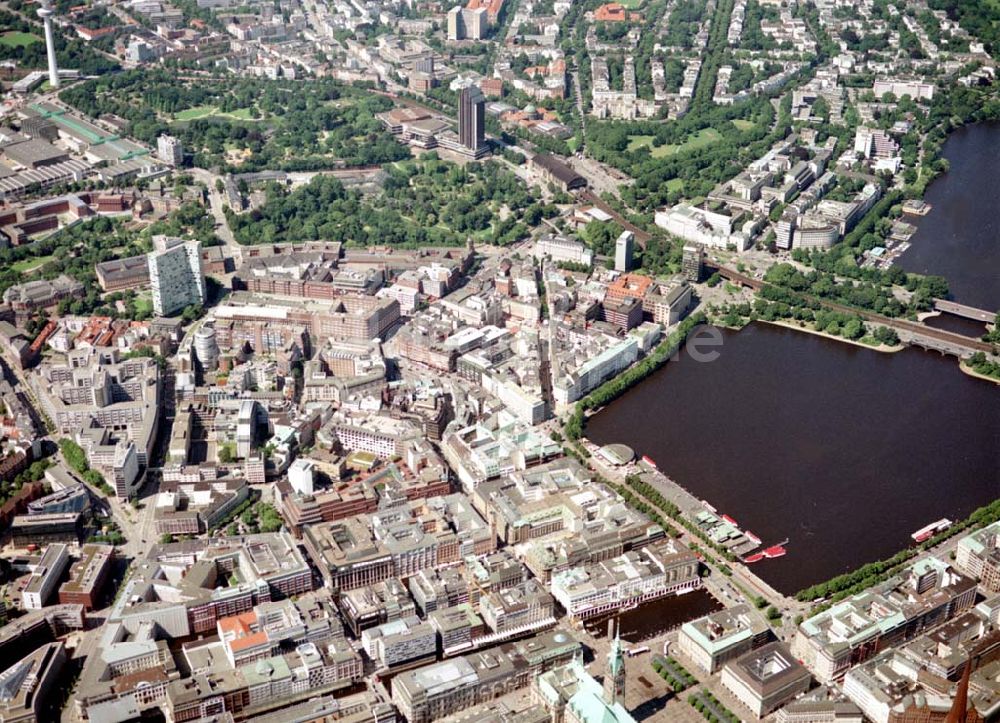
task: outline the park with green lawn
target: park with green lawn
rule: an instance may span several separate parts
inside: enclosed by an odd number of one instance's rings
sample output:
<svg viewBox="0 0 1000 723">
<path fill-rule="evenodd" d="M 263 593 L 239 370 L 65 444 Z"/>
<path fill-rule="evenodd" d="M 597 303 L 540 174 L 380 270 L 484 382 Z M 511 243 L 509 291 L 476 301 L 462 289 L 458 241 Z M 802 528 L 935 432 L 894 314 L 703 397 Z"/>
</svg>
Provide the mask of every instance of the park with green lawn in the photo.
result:
<svg viewBox="0 0 1000 723">
<path fill-rule="evenodd" d="M 249 108 L 242 108 L 226 112 L 222 111 L 216 106 L 205 105 L 193 107 L 173 114 L 173 120 L 183 122 L 216 117 L 234 120 L 259 120 L 255 115 L 253 109 Z"/>
<path fill-rule="evenodd" d="M 343 166 L 365 166 L 408 158 L 411 152 L 387 131 L 376 115 L 393 107 L 392 100 L 326 78 L 299 82 L 254 78 L 210 78 L 197 82 L 177 82 L 173 74 L 163 68 L 142 68 L 86 80 L 59 93 L 62 101 L 95 119 L 111 113 L 128 121 L 126 134 L 150 145 L 164 132 L 178 137 L 191 155 L 194 166 L 230 171 L 251 172 L 261 170 L 308 171 Z"/>
<path fill-rule="evenodd" d="M 658 146 L 653 146 L 654 136 L 648 135 L 637 135 L 629 137 L 629 144 L 626 150 L 632 152 L 648 148 L 651 156 L 655 158 L 666 157 L 699 149 L 710 145 L 722 138 L 722 134 L 714 128 L 704 128 L 693 133 L 680 144 L 669 144 Z"/>
<path fill-rule="evenodd" d="M 33 272 L 56 257 L 53 255 L 42 256 L 43 257 L 28 258 L 12 263 L 11 266 L 12 270 L 21 274 Z"/>
<path fill-rule="evenodd" d="M 42 42 L 42 38 L 32 33 L 19 31 L 9 31 L 0 34 L 0 45 L 11 47 L 26 47 L 38 42 Z"/>
</svg>

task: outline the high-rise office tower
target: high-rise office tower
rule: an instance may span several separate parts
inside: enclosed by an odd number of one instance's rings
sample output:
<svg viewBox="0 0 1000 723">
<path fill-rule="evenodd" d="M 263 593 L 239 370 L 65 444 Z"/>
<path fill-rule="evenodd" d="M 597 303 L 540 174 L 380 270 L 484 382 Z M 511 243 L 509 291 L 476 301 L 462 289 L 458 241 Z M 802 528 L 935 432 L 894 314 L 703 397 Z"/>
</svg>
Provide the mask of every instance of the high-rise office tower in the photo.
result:
<svg viewBox="0 0 1000 723">
<path fill-rule="evenodd" d="M 476 155 L 485 148 L 485 98 L 478 86 L 472 85 L 461 90 L 459 102 L 459 138 L 461 145 Z"/>
<path fill-rule="evenodd" d="M 683 247 L 682 256 L 682 270 L 686 279 L 692 282 L 699 282 L 703 274 L 704 258 L 704 252 L 703 247 L 697 244 L 687 244 Z"/>
</svg>

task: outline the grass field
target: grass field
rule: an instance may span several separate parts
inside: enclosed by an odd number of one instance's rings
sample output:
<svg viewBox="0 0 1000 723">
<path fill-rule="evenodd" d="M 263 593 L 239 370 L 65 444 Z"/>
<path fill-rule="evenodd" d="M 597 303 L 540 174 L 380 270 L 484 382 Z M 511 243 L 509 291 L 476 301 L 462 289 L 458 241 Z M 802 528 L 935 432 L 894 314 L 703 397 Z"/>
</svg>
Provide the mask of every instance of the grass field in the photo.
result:
<svg viewBox="0 0 1000 723">
<path fill-rule="evenodd" d="M 146 311 L 152 315 L 153 310 L 153 300 L 144 296 L 140 296 L 135 299 L 134 305 L 137 311 Z"/>
<path fill-rule="evenodd" d="M 50 254 L 49 256 L 37 257 L 25 259 L 11 264 L 11 269 L 18 273 L 29 273 L 39 268 L 54 258 L 56 258 Z"/>
<path fill-rule="evenodd" d="M 230 112 L 222 112 L 215 106 L 197 106 L 175 114 L 174 119 L 178 121 L 189 121 L 211 117 L 229 118 L 235 120 L 254 120 L 251 114 L 251 110 L 246 108 Z"/>
<path fill-rule="evenodd" d="M 639 9 L 643 5 L 645 0 L 619 0 L 620 4 L 627 9 L 634 10 Z"/>
<path fill-rule="evenodd" d="M 647 146 L 650 150 L 650 154 L 655 158 L 665 157 L 690 151 L 710 145 L 722 137 L 720 132 L 712 128 L 705 128 L 691 135 L 682 144 L 673 144 L 656 147 L 651 147 L 653 136 L 643 135 L 630 136 L 628 151 L 635 151 Z"/>
<path fill-rule="evenodd" d="M 629 137 L 629 143 L 626 150 L 630 152 L 638 150 L 644 147 L 650 147 L 654 136 L 644 135 L 634 135 Z"/>
<path fill-rule="evenodd" d="M 31 33 L 16 31 L 10 31 L 0 34 L 0 44 L 10 47 L 24 47 L 43 40 L 40 37 Z"/>
<path fill-rule="evenodd" d="M 739 130 L 744 131 L 753 128 L 755 124 L 753 122 L 741 119 L 735 119 L 731 121 Z"/>
<path fill-rule="evenodd" d="M 683 191 L 684 183 L 683 179 L 677 178 L 669 179 L 666 184 L 668 191 Z"/>
</svg>

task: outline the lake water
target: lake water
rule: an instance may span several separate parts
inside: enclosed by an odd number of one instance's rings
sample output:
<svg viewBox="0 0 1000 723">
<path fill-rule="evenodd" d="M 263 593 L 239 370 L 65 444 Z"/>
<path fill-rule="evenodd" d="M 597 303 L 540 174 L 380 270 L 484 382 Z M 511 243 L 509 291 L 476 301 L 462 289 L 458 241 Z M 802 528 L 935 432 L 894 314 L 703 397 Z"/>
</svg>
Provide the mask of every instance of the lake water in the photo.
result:
<svg viewBox="0 0 1000 723">
<path fill-rule="evenodd" d="M 664 473 L 770 543 L 789 538 L 787 556 L 754 564 L 752 569 L 774 587 L 786 594 L 892 554 L 911 543 L 910 533 L 944 516 L 957 520 L 1000 496 L 1000 393 L 996 385 L 964 375 L 953 358 L 911 348 L 887 354 L 772 325 L 753 324 L 740 332 L 725 332 L 718 359 L 708 363 L 695 362 L 686 353 L 627 392 L 588 421 L 586 433 L 597 444 L 621 442 L 653 458 Z"/>
<path fill-rule="evenodd" d="M 1000 166 L 1000 124 L 985 123 L 966 127 L 953 132 L 943 146 L 943 154 L 950 164 L 949 172 L 935 180 L 928 188 L 925 200 L 933 206 L 929 214 L 912 222 L 919 228 L 912 239 L 912 245 L 896 262 L 906 271 L 941 275 L 948 279 L 952 297 L 959 302 L 992 311 L 1000 308 Z"/>
</svg>

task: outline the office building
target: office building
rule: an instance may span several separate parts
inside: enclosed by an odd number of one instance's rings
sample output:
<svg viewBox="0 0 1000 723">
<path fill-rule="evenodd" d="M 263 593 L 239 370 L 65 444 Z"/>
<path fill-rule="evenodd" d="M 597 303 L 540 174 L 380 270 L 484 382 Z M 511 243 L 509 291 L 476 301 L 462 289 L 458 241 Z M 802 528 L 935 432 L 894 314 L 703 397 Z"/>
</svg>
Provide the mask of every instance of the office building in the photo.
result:
<svg viewBox="0 0 1000 723">
<path fill-rule="evenodd" d="M 771 642 L 756 650 L 751 651 L 724 665 L 720 683 L 758 718 L 762 718 L 808 690 L 812 681 L 809 672 L 795 660 L 785 645 L 779 642 Z"/>
<path fill-rule="evenodd" d="M 569 568 L 552 576 L 551 593 L 573 619 L 582 619 L 612 612 L 671 594 L 679 594 L 701 587 L 698 558 L 679 542 L 669 539 L 631 551 L 611 559 Z"/>
<path fill-rule="evenodd" d="M 682 253 L 682 270 L 686 280 L 696 283 L 700 281 L 703 275 L 704 263 L 704 251 L 703 247 L 697 244 L 685 244 Z"/>
<path fill-rule="evenodd" d="M 265 533 L 232 538 L 198 539 L 154 546 L 145 559 L 139 562 L 135 573 L 126 583 L 109 616 L 111 622 L 120 622 L 132 635 L 145 624 L 155 623 L 170 637 L 181 637 L 213 630 L 219 618 L 249 611 L 257 604 L 310 591 L 312 587 L 312 573 L 291 537 L 285 533 Z M 225 585 L 233 570 L 240 570 L 236 581 Z"/>
<path fill-rule="evenodd" d="M 154 310 L 157 316 L 165 316 L 173 314 L 191 305 L 204 305 L 206 298 L 206 286 L 201 263 L 200 242 L 162 236 L 155 236 L 154 240 L 154 251 L 148 254 L 149 276 L 153 294 Z"/>
<path fill-rule="evenodd" d="M 83 536 L 83 515 L 79 512 L 65 512 L 22 515 L 15 516 L 11 524 L 11 542 L 18 547 L 25 547 L 32 544 L 42 546 L 54 542 L 77 544 Z"/>
<path fill-rule="evenodd" d="M 215 326 L 210 324 L 203 324 L 195 334 L 194 341 L 194 350 L 198 361 L 204 370 L 209 371 L 217 368 L 220 350 L 217 341 Z"/>
<path fill-rule="evenodd" d="M 163 480 L 153 503 L 156 535 L 195 535 L 212 530 L 225 522 L 248 497 L 250 491 L 245 479 L 237 477 L 228 477 L 204 480 Z"/>
<path fill-rule="evenodd" d="M 691 303 L 692 289 L 684 275 L 677 275 L 668 281 L 656 283 L 654 289 L 645 296 L 642 301 L 643 312 L 652 315 L 654 322 L 668 328 L 679 322 L 685 315 Z"/>
<path fill-rule="evenodd" d="M 485 98 L 479 88 L 475 85 L 462 89 L 459 99 L 459 140 L 462 146 L 472 153 L 476 158 L 480 157 L 488 151 L 485 139 Z"/>
<path fill-rule="evenodd" d="M 615 248 L 615 271 L 626 272 L 630 270 L 632 265 L 632 258 L 634 251 L 635 238 L 634 233 L 628 230 L 623 230 L 616 241 Z"/>
<path fill-rule="evenodd" d="M 404 672 L 394 678 L 392 686 L 393 702 L 409 723 L 429 723 L 518 689 L 527 687 L 535 677 L 558 666 L 582 660 L 582 646 L 566 632 L 556 630 L 522 641 Z"/>
<path fill-rule="evenodd" d="M 434 660 L 437 650 L 437 632 L 431 624 L 413 616 L 389 622 L 364 630 L 361 636 L 362 645 L 369 658 L 380 668 L 389 668 L 418 661 Z"/>
<path fill-rule="evenodd" d="M 341 591 L 374 584 L 396 577 L 406 578 L 420 571 L 456 562 L 468 555 L 482 555 L 495 551 L 496 541 L 488 526 L 471 506 L 464 495 L 454 494 L 441 497 L 409 501 L 396 507 L 336 522 L 308 526 L 303 533 L 304 546 L 329 585 Z"/>
<path fill-rule="evenodd" d="M 63 642 L 52 642 L 43 645 L 19 660 L 0 674 L 0 719 L 6 723 L 44 723 L 51 720 L 51 703 L 61 695 L 60 685 L 63 681 L 61 677 L 67 658 Z"/>
<path fill-rule="evenodd" d="M 69 580 L 59 588 L 59 604 L 80 604 L 88 611 L 100 607 L 100 598 L 114 560 L 114 549 L 111 545 L 89 544 L 83 546 L 79 559 L 71 566 Z"/>
<path fill-rule="evenodd" d="M 58 543 L 49 546 L 36 566 L 22 592 L 22 606 L 27 610 L 37 610 L 42 608 L 48 603 L 49 599 L 58 586 L 61 577 L 69 563 L 68 547 L 64 544 Z"/>
<path fill-rule="evenodd" d="M 1000 548 L 1000 522 L 996 522 L 981 529 L 970 533 L 961 538 L 957 544 L 955 565 L 963 573 L 977 579 L 991 576 L 985 573 L 988 566 L 987 562 Z M 990 580 L 984 578 L 982 586 L 990 592 L 1000 592 L 1000 586 L 989 585 Z"/>
<path fill-rule="evenodd" d="M 69 486 L 60 488 L 48 495 L 28 503 L 28 515 L 52 514 L 77 512 L 82 513 L 88 510 L 91 504 L 91 498 L 89 490 L 84 484 L 69 476 Z M 57 477 L 60 468 L 54 468 L 52 477 Z"/>
<path fill-rule="evenodd" d="M 713 675 L 726 663 L 764 645 L 770 638 L 770 629 L 764 620 L 746 604 L 739 604 L 731 608 L 716 612 L 682 625 L 678 641 L 679 649 L 703 671 Z"/>
<path fill-rule="evenodd" d="M 811 669 L 821 683 L 828 684 L 842 676 L 851 667 L 872 657 L 882 650 L 911 640 L 927 630 L 969 610 L 975 602 L 977 584 L 937 558 L 929 557 L 914 563 L 903 572 L 868 590 L 846 599 L 801 623 L 792 646 L 793 654 Z"/>
</svg>

